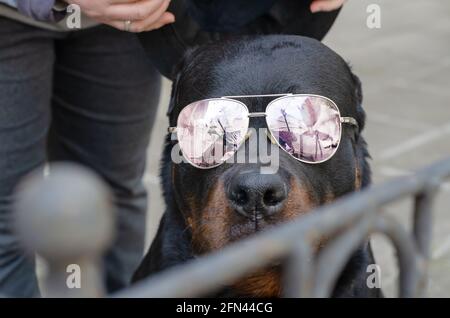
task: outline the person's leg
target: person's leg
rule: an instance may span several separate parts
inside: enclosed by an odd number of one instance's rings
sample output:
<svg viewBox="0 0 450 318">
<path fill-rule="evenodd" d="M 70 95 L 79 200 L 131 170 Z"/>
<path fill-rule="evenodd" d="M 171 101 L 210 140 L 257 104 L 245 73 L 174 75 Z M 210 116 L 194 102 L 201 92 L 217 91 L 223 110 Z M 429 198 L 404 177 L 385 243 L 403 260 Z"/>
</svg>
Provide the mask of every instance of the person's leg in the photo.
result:
<svg viewBox="0 0 450 318">
<path fill-rule="evenodd" d="M 20 247 L 18 239 L 14 233 L 12 207 L 14 189 L 21 178 L 32 170 L 43 165 L 45 161 L 45 145 L 49 122 L 51 91 L 54 55 L 52 33 L 34 28 L 5 18 L 0 17 L 0 295 L 16 297 L 30 297 L 39 295 L 35 271 L 34 257 L 28 257 Z"/>
<path fill-rule="evenodd" d="M 160 76 L 152 66 L 134 34 L 121 32 L 105 26 L 101 26 L 73 33 L 69 38 L 56 43 L 57 59 L 55 69 L 53 107 L 53 119 L 48 158 L 52 161 L 68 160 L 80 163 L 91 168 L 101 175 L 113 189 L 118 210 L 118 229 L 116 241 L 106 257 L 107 290 L 111 292 L 121 288 L 128 284 L 134 271 L 142 257 L 145 232 L 145 218 L 147 206 L 146 193 L 142 180 L 145 169 L 146 151 L 160 93 Z M 157 155 L 151 160 L 159 160 Z"/>
</svg>

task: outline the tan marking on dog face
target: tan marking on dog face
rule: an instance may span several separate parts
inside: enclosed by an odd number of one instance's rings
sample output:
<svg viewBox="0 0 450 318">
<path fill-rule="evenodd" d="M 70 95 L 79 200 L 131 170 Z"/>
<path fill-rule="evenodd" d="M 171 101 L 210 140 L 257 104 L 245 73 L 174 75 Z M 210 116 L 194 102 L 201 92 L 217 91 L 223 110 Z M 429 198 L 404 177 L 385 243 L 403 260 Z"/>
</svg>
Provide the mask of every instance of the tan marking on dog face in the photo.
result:
<svg viewBox="0 0 450 318">
<path fill-rule="evenodd" d="M 355 174 L 355 191 L 359 191 L 361 189 L 362 183 L 362 179 L 361 170 L 357 162 L 356 161 Z"/>
<path fill-rule="evenodd" d="M 327 190 L 325 194 L 324 203 L 327 204 L 331 203 L 332 202 L 336 199 L 335 195 L 331 190 Z"/>
<path fill-rule="evenodd" d="M 243 279 L 236 283 L 231 286 L 239 295 L 246 296 L 261 298 L 280 297 L 282 289 L 281 288 L 281 272 L 279 268 L 272 268 L 270 269 L 262 270 L 255 273 Z"/>
<path fill-rule="evenodd" d="M 303 185 L 301 185 L 294 179 L 296 178 L 291 178 L 290 183 L 290 190 L 284 206 L 278 217 L 280 222 L 288 221 L 293 219 L 299 216 L 304 214 L 313 209 L 317 206 L 312 190 Z"/>
<path fill-rule="evenodd" d="M 251 221 L 241 216 L 231 208 L 226 197 L 224 184 L 220 181 L 209 192 L 205 206 L 198 212 L 190 214 L 186 221 L 192 232 L 192 246 L 195 254 L 201 254 L 218 250 L 230 243 L 256 233 Z M 260 229 L 282 223 L 290 221 L 297 217 L 307 213 L 319 205 L 312 189 L 299 183 L 292 177 L 290 184 L 290 191 L 282 210 L 263 223 Z M 237 294 L 256 297 L 277 297 L 281 295 L 281 271 L 278 267 L 260 270 L 243 278 L 231 286 Z M 313 242 L 314 253 L 318 251 L 327 242 L 326 238 L 316 237 Z M 334 196 L 330 192 L 324 200 L 328 201 L 334 200 Z M 188 203 L 193 207 L 195 203 Z"/>
<path fill-rule="evenodd" d="M 206 206 L 198 213 L 193 213 L 192 218 L 192 232 L 193 248 L 196 253 L 202 253 L 220 249 L 228 243 L 231 225 L 232 224 L 235 212 L 230 207 L 227 200 L 223 183 L 219 181 L 213 188 L 208 195 Z"/>
<path fill-rule="evenodd" d="M 300 185 L 293 177 L 291 180 L 291 188 L 290 192 L 288 196 L 287 203 L 281 213 L 282 215 L 280 221 L 287 221 L 292 220 L 302 215 L 304 215 L 318 207 L 320 204 L 317 200 L 314 195 L 313 190 L 304 185 Z M 312 240 L 313 253 L 317 253 L 326 244 L 329 239 L 328 237 L 320 236 L 315 236 Z M 334 194 L 329 190 L 325 195 L 324 202 L 328 203 L 332 202 L 335 198 Z"/>
</svg>

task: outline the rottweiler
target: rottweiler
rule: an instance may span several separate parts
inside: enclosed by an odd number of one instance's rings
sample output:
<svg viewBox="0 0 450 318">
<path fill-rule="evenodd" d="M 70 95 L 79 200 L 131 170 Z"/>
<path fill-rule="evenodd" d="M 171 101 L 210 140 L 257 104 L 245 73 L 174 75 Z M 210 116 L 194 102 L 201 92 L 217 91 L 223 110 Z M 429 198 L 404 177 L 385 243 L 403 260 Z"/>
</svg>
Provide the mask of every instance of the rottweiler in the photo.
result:
<svg viewBox="0 0 450 318">
<path fill-rule="evenodd" d="M 362 107 L 361 82 L 348 65 L 340 56 L 319 41 L 310 38 L 292 35 L 261 35 L 236 38 L 201 46 L 188 52 L 179 67 L 173 86 L 169 109 L 170 127 L 162 159 L 161 174 L 164 197 L 167 208 L 163 216 L 155 239 L 132 280 L 136 281 L 209 252 L 219 250 L 226 245 L 260 231 L 309 213 L 317 207 L 349 193 L 368 186 L 371 178 L 367 145 L 361 133 L 364 127 L 365 113 Z M 349 260 L 334 289 L 332 297 L 376 297 L 381 295 L 380 290 L 367 288 L 367 266 L 375 262 L 369 241 L 365 241 Z M 248 297 L 280 297 L 283 292 L 280 280 L 282 269 L 275 266 L 246 277 L 213 296 Z M 276 153 L 278 167 L 271 172 L 262 171 L 263 162 L 250 162 L 250 146 L 252 138 L 258 138 L 257 148 L 267 145 L 267 153 Z M 326 243 L 326 238 L 321 238 L 314 247 L 318 252 Z M 246 154 L 243 161 L 234 160 L 242 148 Z M 174 162 L 174 154 L 181 152 L 185 160 Z M 252 128 L 255 133 L 247 135 Z M 263 130 L 266 134 L 256 132 Z"/>
</svg>

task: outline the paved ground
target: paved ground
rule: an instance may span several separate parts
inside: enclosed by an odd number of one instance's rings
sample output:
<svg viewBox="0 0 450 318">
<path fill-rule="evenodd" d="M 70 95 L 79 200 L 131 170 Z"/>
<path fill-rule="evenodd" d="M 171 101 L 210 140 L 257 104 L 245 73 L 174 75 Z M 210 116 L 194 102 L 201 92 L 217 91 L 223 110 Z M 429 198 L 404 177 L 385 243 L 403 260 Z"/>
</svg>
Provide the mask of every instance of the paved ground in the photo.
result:
<svg viewBox="0 0 450 318">
<path fill-rule="evenodd" d="M 394 177 L 407 174 L 434 161 L 450 155 L 450 85 L 450 2 L 446 0 L 349 0 L 325 42 L 352 64 L 354 70 L 362 80 L 365 94 L 364 106 L 369 117 L 365 133 L 373 159 L 374 183 L 380 183 Z M 450 183 L 445 183 L 437 199 L 436 206 L 431 275 L 428 295 L 450 298 Z M 159 218 L 163 208 L 157 175 L 162 138 L 167 126 L 165 115 L 170 88 L 166 82 L 161 103 L 159 118 L 154 130 L 149 156 L 149 165 L 146 181 L 151 193 L 148 242 L 152 239 Z M 397 273 L 392 250 L 385 239 L 376 237 L 374 243 L 377 259 L 382 266 L 383 286 L 388 296 L 394 293 Z M 408 228 L 412 200 L 404 200 L 387 208 L 388 212 L 394 215 Z M 366 9 L 369 4 L 378 4 L 381 9 L 381 29 L 369 29 L 366 25 L 367 16 Z"/>
</svg>

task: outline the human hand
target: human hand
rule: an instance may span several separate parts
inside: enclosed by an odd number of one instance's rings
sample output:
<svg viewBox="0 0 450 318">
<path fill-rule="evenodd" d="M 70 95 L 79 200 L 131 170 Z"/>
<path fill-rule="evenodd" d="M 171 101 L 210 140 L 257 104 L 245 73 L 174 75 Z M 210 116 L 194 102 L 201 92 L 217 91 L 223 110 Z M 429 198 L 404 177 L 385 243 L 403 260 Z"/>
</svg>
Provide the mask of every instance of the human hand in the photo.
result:
<svg viewBox="0 0 450 318">
<path fill-rule="evenodd" d="M 63 0 L 68 3 L 78 5 L 83 13 L 94 20 L 114 27 L 118 29 L 133 32 L 140 32 L 153 30 L 175 21 L 175 16 L 167 10 L 171 0 Z"/>
<path fill-rule="evenodd" d="M 320 12 L 325 11 L 332 11 L 342 7 L 346 0 L 314 0 L 311 4 L 310 9 L 312 13 Z"/>
</svg>

